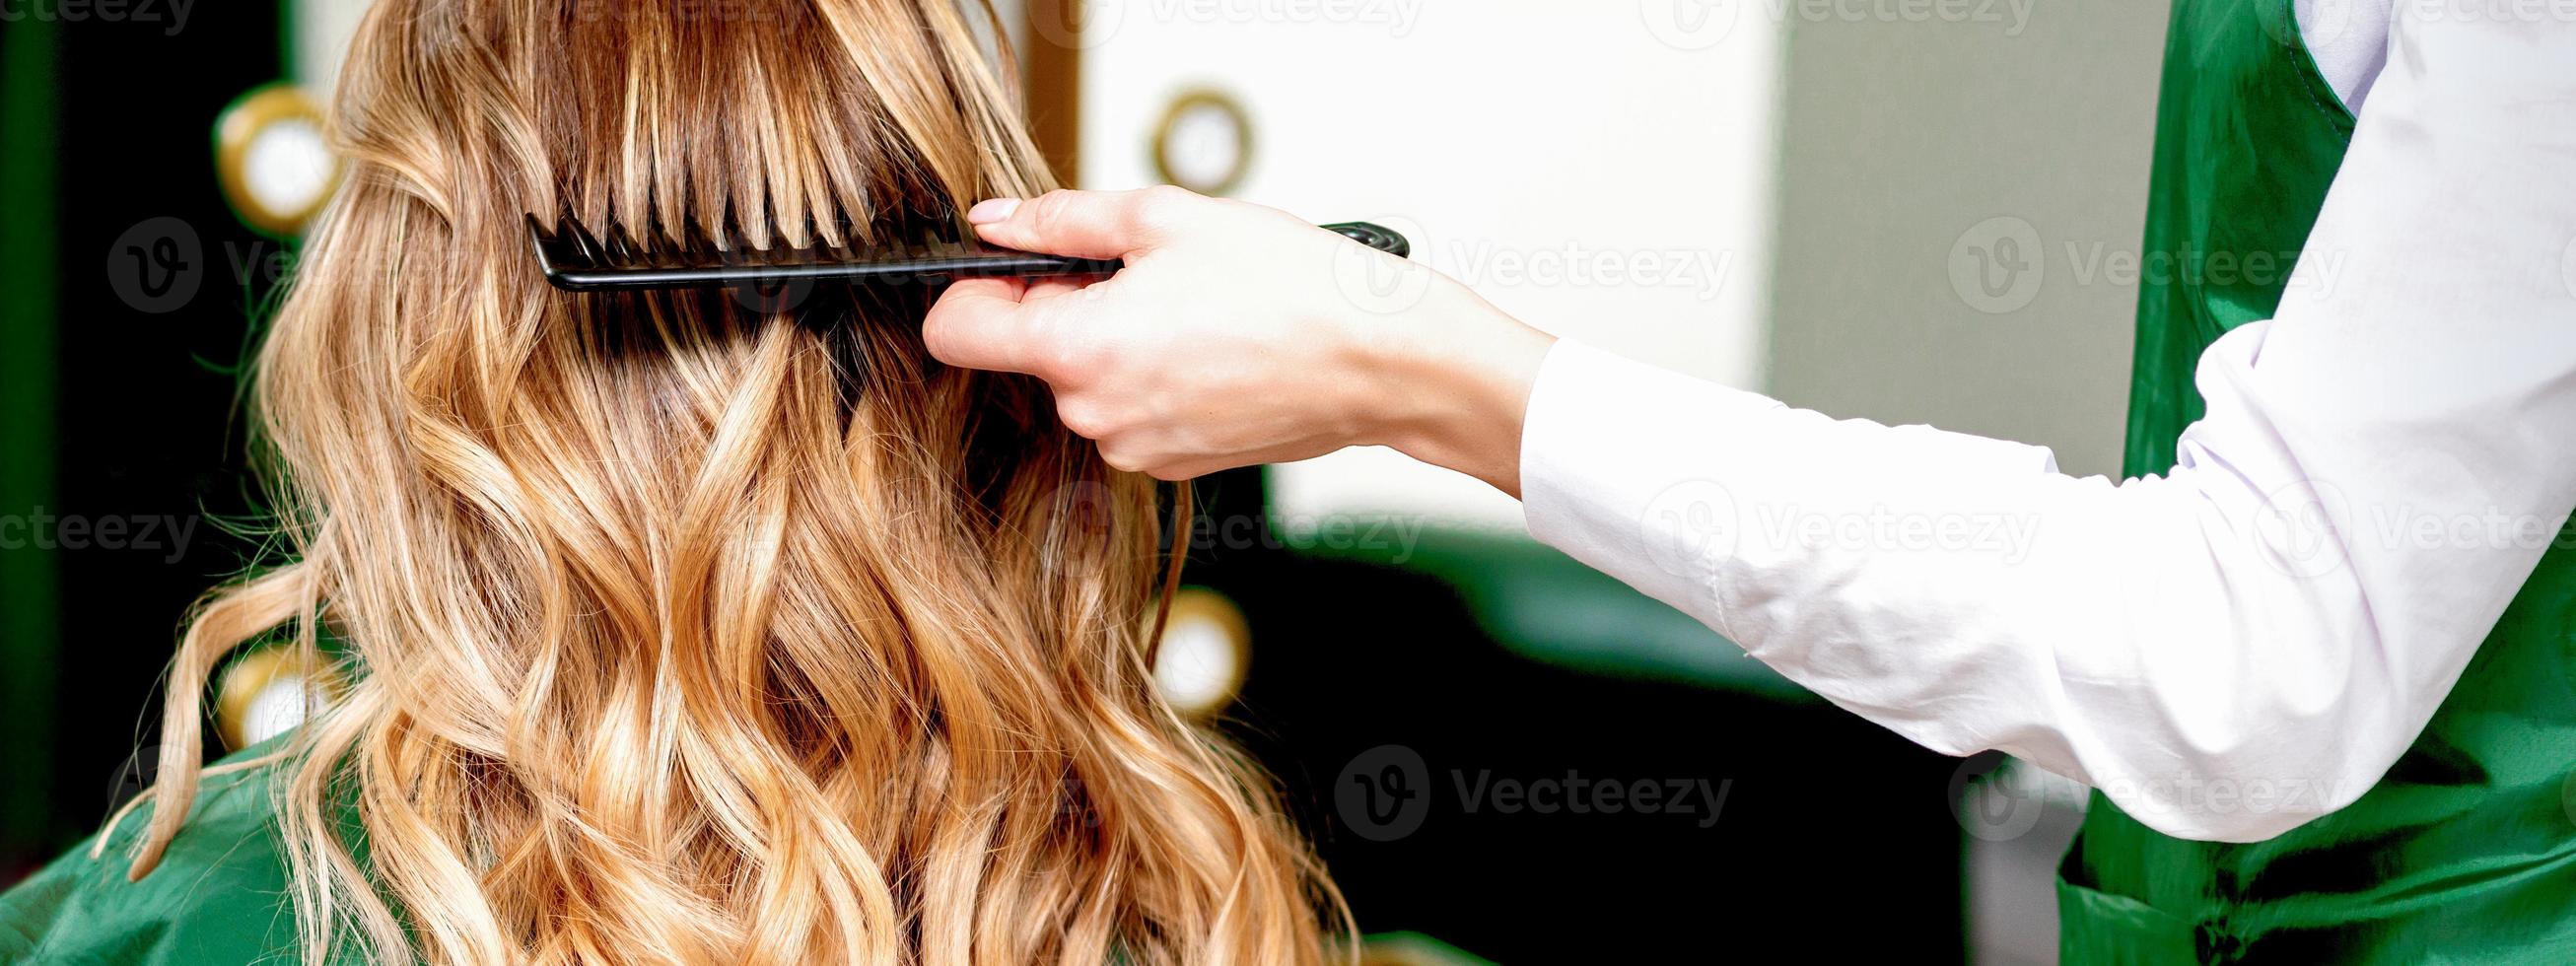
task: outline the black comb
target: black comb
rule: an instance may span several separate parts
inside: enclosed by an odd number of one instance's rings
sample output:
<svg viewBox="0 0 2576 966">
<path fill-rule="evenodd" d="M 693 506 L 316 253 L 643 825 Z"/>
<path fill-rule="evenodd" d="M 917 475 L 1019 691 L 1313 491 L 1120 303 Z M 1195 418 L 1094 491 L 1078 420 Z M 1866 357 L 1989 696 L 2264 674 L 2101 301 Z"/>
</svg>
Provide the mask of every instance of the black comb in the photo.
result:
<svg viewBox="0 0 2576 966">
<path fill-rule="evenodd" d="M 614 222 L 604 237 L 591 233 L 577 220 L 565 215 L 551 231 L 533 213 L 525 217 L 537 265 L 551 284 L 568 292 L 741 286 L 768 287 L 791 282 L 825 280 L 880 284 L 941 281 L 974 277 L 1035 277 L 1112 274 L 1121 267 L 1120 261 L 1073 259 L 1001 248 L 960 233 L 952 221 L 929 224 L 912 240 L 859 248 L 834 247 L 819 241 L 813 246 L 747 247 L 740 232 L 731 232 L 732 247 L 721 248 L 704 232 L 692 226 L 674 241 L 652 231 L 640 242 Z M 1358 243 L 1401 257 L 1410 256 L 1409 242 L 1397 232 L 1363 221 L 1322 226 Z"/>
</svg>

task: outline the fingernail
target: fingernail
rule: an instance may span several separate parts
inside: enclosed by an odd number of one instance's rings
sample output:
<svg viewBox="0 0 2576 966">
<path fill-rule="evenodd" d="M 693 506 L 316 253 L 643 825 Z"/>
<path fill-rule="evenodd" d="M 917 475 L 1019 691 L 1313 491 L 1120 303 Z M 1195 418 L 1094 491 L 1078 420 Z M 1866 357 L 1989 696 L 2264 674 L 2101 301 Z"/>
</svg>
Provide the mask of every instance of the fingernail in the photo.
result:
<svg viewBox="0 0 2576 966">
<path fill-rule="evenodd" d="M 1006 220 L 1014 213 L 1021 203 L 1021 199 L 1011 198 L 997 198 L 983 201 L 973 206 L 967 213 L 967 219 L 970 224 L 982 225 Z"/>
</svg>

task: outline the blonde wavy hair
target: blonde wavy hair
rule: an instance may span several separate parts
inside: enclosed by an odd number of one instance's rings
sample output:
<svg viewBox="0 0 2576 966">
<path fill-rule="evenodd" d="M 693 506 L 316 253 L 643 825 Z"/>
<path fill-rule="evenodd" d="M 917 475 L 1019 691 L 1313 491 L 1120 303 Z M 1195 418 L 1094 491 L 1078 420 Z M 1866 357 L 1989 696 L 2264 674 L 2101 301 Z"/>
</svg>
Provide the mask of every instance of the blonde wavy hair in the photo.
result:
<svg viewBox="0 0 2576 966">
<path fill-rule="evenodd" d="M 346 62 L 331 127 L 348 170 L 256 360 L 252 398 L 291 562 L 213 592 L 192 618 L 174 666 L 151 818 L 131 868 L 139 879 L 182 826 L 202 772 L 197 750 L 208 675 L 232 648 L 271 635 L 344 666 L 351 685 L 272 757 L 303 954 L 444 963 L 1303 963 L 1347 956 L 1348 914 L 1260 776 L 1237 750 L 1159 700 L 1147 668 L 1161 567 L 1155 481 L 1113 470 L 1056 420 L 1042 384 L 937 365 L 916 330 L 932 290 L 820 288 L 783 310 L 721 292 L 581 297 L 551 290 L 532 267 L 521 214 L 569 212 L 591 225 L 709 226 L 728 244 L 867 244 L 985 196 L 1025 196 L 1051 186 L 1022 124 L 991 8 L 935 0 L 376 0 Z"/>
</svg>

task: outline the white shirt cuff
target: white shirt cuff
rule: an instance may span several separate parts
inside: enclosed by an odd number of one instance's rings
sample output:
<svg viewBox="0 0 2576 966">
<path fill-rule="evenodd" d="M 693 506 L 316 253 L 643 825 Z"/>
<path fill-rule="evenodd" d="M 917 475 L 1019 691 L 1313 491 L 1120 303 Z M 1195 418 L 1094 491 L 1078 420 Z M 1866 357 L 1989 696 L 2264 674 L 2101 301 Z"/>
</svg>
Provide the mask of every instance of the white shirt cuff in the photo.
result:
<svg viewBox="0 0 2576 966">
<path fill-rule="evenodd" d="M 1681 536 L 1661 518 L 1710 509 L 1702 490 L 1723 493 L 1705 474 L 1711 454 L 1721 451 L 1733 425 L 1785 407 L 1768 397 L 1695 379 L 1562 338 L 1545 357 L 1527 408 L 1521 452 L 1521 481 L 1527 522 L 1533 537 L 1690 614 L 1710 614 L 1711 574 L 1704 558 L 1685 545 L 1694 522 L 1732 525 L 1734 520 L 1682 521 Z"/>
</svg>

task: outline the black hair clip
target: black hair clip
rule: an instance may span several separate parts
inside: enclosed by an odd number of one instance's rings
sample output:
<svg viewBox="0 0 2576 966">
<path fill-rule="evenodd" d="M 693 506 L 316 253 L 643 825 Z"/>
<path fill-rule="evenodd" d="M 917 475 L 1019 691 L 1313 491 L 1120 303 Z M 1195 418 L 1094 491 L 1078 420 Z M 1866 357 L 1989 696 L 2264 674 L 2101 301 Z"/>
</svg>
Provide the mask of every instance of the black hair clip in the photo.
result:
<svg viewBox="0 0 2576 966">
<path fill-rule="evenodd" d="M 730 233 L 735 247 L 722 248 L 694 225 L 674 241 L 652 232 L 641 242 L 613 222 L 604 237 L 595 235 L 567 214 L 550 230 L 532 213 L 526 219 L 537 265 L 551 284 L 568 292 L 742 286 L 764 288 L 795 282 L 827 280 L 874 284 L 942 281 L 973 277 L 1036 277 L 1110 274 L 1121 268 L 1119 261 L 1073 259 L 1000 248 L 959 232 L 953 222 L 934 223 L 913 240 L 864 249 L 817 245 L 756 248 L 744 246 L 740 232 Z M 1322 226 L 1358 243 L 1402 257 L 1410 256 L 1410 245 L 1402 235 L 1378 225 L 1356 222 Z"/>
</svg>

